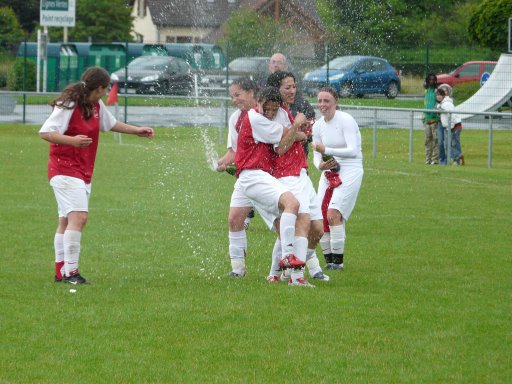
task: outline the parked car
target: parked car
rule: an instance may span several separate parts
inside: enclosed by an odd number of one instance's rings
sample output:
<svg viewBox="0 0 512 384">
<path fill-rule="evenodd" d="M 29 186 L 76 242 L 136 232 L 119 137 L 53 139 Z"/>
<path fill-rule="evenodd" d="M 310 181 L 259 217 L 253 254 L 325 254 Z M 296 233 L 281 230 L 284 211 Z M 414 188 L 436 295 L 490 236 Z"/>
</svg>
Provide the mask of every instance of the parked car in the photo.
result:
<svg viewBox="0 0 512 384">
<path fill-rule="evenodd" d="M 203 87 L 211 88 L 224 89 L 235 79 L 245 76 L 249 77 L 255 80 L 264 75 L 268 72 L 268 63 L 270 59 L 269 57 L 241 57 L 231 61 L 228 65 L 228 67 L 218 71 L 213 71 L 207 72 L 202 76 L 201 83 Z M 226 80 L 226 73 L 228 74 L 228 78 Z"/>
<path fill-rule="evenodd" d="M 465 63 L 447 74 L 441 74 L 437 75 L 438 84 L 447 84 L 453 87 L 458 84 L 467 82 L 476 81 L 480 81 L 482 74 L 486 72 L 490 74 L 494 69 L 497 62 L 495 61 L 471 61 Z"/>
<path fill-rule="evenodd" d="M 328 64 L 314 70 L 305 74 L 303 81 L 303 90 L 306 95 L 312 96 L 316 95 L 321 88 L 327 86 L 335 87 L 340 97 L 348 97 L 352 95 L 360 97 L 366 94 L 383 94 L 390 98 L 395 98 L 400 91 L 401 83 L 398 71 L 389 64 L 386 59 L 370 56 L 342 56 L 331 60 Z M 327 82 L 327 70 L 329 78 Z"/>
<path fill-rule="evenodd" d="M 127 67 L 128 80 L 125 82 L 125 68 L 121 68 L 112 74 L 112 80 L 118 82 L 119 92 L 124 94 L 126 87 L 128 93 L 147 94 L 190 94 L 194 87 L 194 82 L 190 65 L 184 60 L 171 56 L 140 56 L 129 63 Z"/>
</svg>

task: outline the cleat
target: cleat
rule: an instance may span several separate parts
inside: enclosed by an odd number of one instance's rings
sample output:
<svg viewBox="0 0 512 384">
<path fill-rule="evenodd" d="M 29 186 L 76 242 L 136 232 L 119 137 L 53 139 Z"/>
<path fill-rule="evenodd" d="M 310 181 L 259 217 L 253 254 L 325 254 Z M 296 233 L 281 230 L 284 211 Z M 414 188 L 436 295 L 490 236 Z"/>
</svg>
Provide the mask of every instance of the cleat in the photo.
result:
<svg viewBox="0 0 512 384">
<path fill-rule="evenodd" d="M 63 279 L 64 282 L 67 283 L 75 285 L 88 284 L 87 280 L 84 278 L 83 278 L 78 272 L 70 276 L 65 276 Z"/>
<path fill-rule="evenodd" d="M 328 282 L 330 280 L 329 276 L 325 275 L 322 271 L 318 272 L 313 276 L 313 279 L 316 279 L 321 281 Z"/>
<path fill-rule="evenodd" d="M 245 272 L 242 274 L 237 273 L 233 271 L 232 271 L 230 272 L 229 272 L 227 276 L 229 277 L 236 278 L 243 278 L 245 276 Z"/>
<path fill-rule="evenodd" d="M 332 270 L 334 265 L 333 263 L 327 263 L 325 268 L 329 270 Z"/>
<path fill-rule="evenodd" d="M 279 276 L 275 275 L 268 275 L 266 279 L 268 283 L 272 284 L 275 283 L 279 283 L 281 281 Z"/>
<path fill-rule="evenodd" d="M 281 269 L 292 268 L 301 268 L 305 266 L 305 262 L 298 259 L 294 254 L 290 254 L 280 259 L 279 266 Z"/>
<path fill-rule="evenodd" d="M 291 270 L 287 269 L 283 271 L 280 276 L 280 281 L 285 282 L 289 281 L 289 280 L 291 277 Z"/>
<path fill-rule="evenodd" d="M 300 286 L 313 288 L 316 286 L 312 284 L 311 284 L 304 278 L 299 278 L 295 280 L 294 281 L 291 277 L 288 284 L 290 286 Z"/>
<path fill-rule="evenodd" d="M 339 264 L 333 263 L 330 269 L 333 270 L 337 270 L 341 271 L 344 270 L 344 266 L 343 263 Z"/>
</svg>

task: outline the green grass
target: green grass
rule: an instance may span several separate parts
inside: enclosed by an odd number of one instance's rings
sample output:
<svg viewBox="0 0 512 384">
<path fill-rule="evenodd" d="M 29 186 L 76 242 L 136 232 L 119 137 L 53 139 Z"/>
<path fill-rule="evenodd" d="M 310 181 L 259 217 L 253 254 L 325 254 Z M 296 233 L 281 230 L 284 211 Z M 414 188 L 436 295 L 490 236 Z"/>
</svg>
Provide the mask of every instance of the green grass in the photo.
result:
<svg viewBox="0 0 512 384">
<path fill-rule="evenodd" d="M 512 298 L 511 262 L 512 132 L 495 131 L 493 169 L 487 169 L 487 134 L 483 131 L 463 131 L 462 142 L 468 166 L 458 167 L 423 166 L 422 131 L 414 132 L 415 161 L 408 163 L 408 130 L 380 130 L 378 158 L 371 158 L 372 130 L 363 130 L 365 176 L 357 205 L 347 228 L 346 271 L 331 274 L 331 281 L 312 290 L 265 283 L 274 237 L 256 216 L 249 230 L 248 276 L 242 280 L 227 279 L 228 268 L 227 214 L 234 178 L 210 171 L 205 160 L 204 137 L 216 142 L 217 130 L 159 128 L 153 141 L 125 135 L 120 146 L 109 133 L 101 136 L 88 221 L 82 240 L 81 271 L 93 284 L 79 287 L 73 295 L 68 286 L 53 283 L 52 240 L 57 221 L 55 200 L 46 179 L 47 144 L 37 137 L 37 126 L 5 125 L 0 127 L 1 188 L 0 229 L 0 326 L 0 383 L 248 383 L 509 383 L 512 376 L 511 352 Z M 310 172 L 316 185 L 319 173 L 314 169 Z M 223 153 L 225 144 L 217 144 L 217 152 Z"/>
</svg>

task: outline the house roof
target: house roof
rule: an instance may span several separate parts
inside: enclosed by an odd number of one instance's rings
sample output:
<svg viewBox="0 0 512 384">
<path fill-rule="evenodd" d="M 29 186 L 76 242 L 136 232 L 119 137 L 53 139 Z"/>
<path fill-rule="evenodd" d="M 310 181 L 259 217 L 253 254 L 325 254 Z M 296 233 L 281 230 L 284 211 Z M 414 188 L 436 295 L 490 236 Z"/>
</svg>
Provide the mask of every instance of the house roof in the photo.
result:
<svg viewBox="0 0 512 384">
<path fill-rule="evenodd" d="M 153 21 L 155 25 L 162 27 L 170 26 L 175 27 L 199 27 L 216 28 L 223 24 L 225 20 L 229 18 L 231 12 L 239 8 L 240 0 L 235 0 L 231 2 L 227 0 L 216 0 L 212 1 L 200 0 L 146 0 Z"/>
<path fill-rule="evenodd" d="M 234 10 L 241 8 L 252 8 L 259 12 L 264 11 L 270 12 L 274 5 L 275 0 L 236 0 L 232 1 L 224 0 L 215 0 L 211 1 L 201 0 L 145 0 L 150 11 L 154 24 L 161 27 L 195 27 L 218 28 L 226 21 Z M 317 13 L 315 0 L 280 0 L 281 6 L 293 9 L 307 19 L 311 23 L 316 25 L 323 31 L 324 27 Z"/>
</svg>

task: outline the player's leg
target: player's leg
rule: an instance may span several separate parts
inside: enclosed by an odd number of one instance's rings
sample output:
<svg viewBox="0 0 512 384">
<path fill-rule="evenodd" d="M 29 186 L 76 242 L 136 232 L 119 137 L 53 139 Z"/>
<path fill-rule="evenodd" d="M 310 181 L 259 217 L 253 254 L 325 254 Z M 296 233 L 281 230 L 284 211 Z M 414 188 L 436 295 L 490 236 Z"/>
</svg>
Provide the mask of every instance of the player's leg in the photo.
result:
<svg viewBox="0 0 512 384">
<path fill-rule="evenodd" d="M 230 207 L 228 220 L 229 226 L 229 254 L 232 270 L 228 275 L 231 277 L 243 277 L 246 273 L 246 262 L 245 262 L 247 247 L 247 241 L 246 232 L 244 224 L 245 219 L 252 208 L 251 206 L 241 207 L 234 207 Z"/>
</svg>

